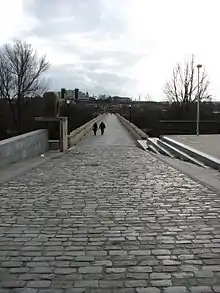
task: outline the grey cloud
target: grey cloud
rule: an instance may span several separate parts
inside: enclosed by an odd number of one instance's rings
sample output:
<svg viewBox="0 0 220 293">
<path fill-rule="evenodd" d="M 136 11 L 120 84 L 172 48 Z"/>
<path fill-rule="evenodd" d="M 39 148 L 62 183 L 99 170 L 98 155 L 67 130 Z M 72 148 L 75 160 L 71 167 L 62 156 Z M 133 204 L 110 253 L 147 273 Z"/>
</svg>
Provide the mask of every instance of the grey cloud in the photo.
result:
<svg viewBox="0 0 220 293">
<path fill-rule="evenodd" d="M 104 93 L 112 95 L 117 94 L 126 95 L 129 91 L 132 91 L 132 88 L 136 86 L 136 80 L 132 78 L 125 76 L 119 75 L 117 72 L 113 73 L 104 72 L 100 73 L 91 70 L 87 70 L 84 68 L 79 69 L 77 66 L 67 65 L 65 66 L 52 66 L 49 76 L 53 78 L 53 82 L 51 85 L 55 90 L 59 90 L 61 87 L 70 88 L 75 88 L 77 87 L 86 91 L 99 94 Z"/>
<path fill-rule="evenodd" d="M 117 9 L 117 5 L 121 0 L 57 0 L 32 0 L 32 5 L 26 5 L 26 13 L 38 19 L 38 25 L 31 31 L 22 36 L 26 38 L 31 37 L 37 37 L 43 39 L 45 43 L 64 54 L 72 54 L 80 57 L 80 62 L 76 64 L 69 64 L 61 66 L 56 66 L 52 65 L 49 75 L 51 80 L 54 80 L 53 85 L 57 90 L 62 87 L 70 88 L 79 87 L 79 89 L 100 93 L 124 94 L 135 87 L 136 83 L 135 79 L 126 74 L 144 55 L 145 54 L 133 53 L 128 50 L 126 40 L 123 44 L 123 39 L 126 29 L 122 19 L 119 17 L 120 13 Z M 111 48 L 103 49 L 102 44 L 105 40 L 110 40 L 112 45 Z M 90 45 L 86 46 L 81 43 L 80 40 L 86 40 Z M 115 63 L 106 63 L 106 59 L 114 59 Z M 72 35 L 74 39 L 65 39 L 68 34 Z M 110 6 L 105 5 L 109 3 Z"/>
<path fill-rule="evenodd" d="M 33 33 L 39 35 L 43 37 L 50 36 L 57 36 L 66 33 L 97 31 L 99 34 L 104 35 L 112 36 L 112 37 L 120 35 L 125 29 L 123 21 L 118 18 L 114 15 L 114 11 L 110 12 L 104 10 L 103 1 L 99 0 L 62 0 L 62 2 L 59 0 L 34 0 L 32 6 L 28 8 L 28 12 L 38 19 L 40 22 L 38 26 L 34 29 Z M 59 23 L 55 20 L 60 19 Z"/>
</svg>

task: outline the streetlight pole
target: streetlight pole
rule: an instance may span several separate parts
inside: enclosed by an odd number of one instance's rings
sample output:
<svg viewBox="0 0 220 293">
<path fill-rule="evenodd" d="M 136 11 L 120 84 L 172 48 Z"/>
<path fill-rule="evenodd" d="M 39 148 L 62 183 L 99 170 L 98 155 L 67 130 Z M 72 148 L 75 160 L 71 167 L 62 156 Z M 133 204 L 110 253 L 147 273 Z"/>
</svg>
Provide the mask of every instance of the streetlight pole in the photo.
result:
<svg viewBox="0 0 220 293">
<path fill-rule="evenodd" d="M 96 105 L 96 114 L 95 114 L 97 118 L 98 114 L 98 105 Z"/>
<path fill-rule="evenodd" d="M 70 125 L 70 120 L 69 122 L 70 117 L 69 108 L 70 104 L 70 100 L 66 100 L 67 107 L 67 111 L 68 123 L 67 121 L 68 125 L 67 127 L 68 129 L 68 133 L 69 135 Z"/>
<path fill-rule="evenodd" d="M 199 136 L 199 129 L 200 113 L 200 68 L 203 66 L 200 64 L 197 65 L 198 73 L 198 84 L 197 99 L 197 116 L 196 131 L 197 136 Z"/>
<path fill-rule="evenodd" d="M 129 120 L 131 123 L 131 107 L 133 106 L 129 105 Z"/>
</svg>

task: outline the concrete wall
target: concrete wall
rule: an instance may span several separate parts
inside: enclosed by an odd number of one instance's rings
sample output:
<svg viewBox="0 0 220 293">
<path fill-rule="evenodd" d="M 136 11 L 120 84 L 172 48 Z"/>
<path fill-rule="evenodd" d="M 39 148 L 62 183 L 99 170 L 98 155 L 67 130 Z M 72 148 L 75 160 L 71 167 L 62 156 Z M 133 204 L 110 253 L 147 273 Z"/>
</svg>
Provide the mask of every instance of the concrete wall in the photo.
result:
<svg viewBox="0 0 220 293">
<path fill-rule="evenodd" d="M 6 166 L 6 165 L 17 162 L 19 161 L 48 151 L 49 146 L 48 141 L 48 134 L 47 130 L 37 130 L 25 134 L 0 141 L 0 167 Z"/>
<path fill-rule="evenodd" d="M 69 147 L 71 147 L 75 145 L 89 133 L 92 129 L 94 123 L 96 122 L 98 123 L 104 118 L 105 114 L 104 114 L 95 118 L 81 126 L 76 129 L 69 134 Z"/>
<path fill-rule="evenodd" d="M 140 129 L 135 125 L 120 115 L 118 114 L 116 114 L 118 118 L 122 124 L 127 130 L 135 140 L 142 140 L 147 138 L 148 137 L 147 134 Z"/>
</svg>

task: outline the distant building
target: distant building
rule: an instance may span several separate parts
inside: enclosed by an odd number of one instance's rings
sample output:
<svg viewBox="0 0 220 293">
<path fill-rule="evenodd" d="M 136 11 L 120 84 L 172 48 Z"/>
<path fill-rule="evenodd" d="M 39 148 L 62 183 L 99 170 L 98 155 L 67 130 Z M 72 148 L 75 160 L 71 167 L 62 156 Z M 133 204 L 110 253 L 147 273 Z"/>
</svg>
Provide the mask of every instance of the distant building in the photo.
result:
<svg viewBox="0 0 220 293">
<path fill-rule="evenodd" d="M 73 90 L 66 90 L 66 99 L 73 100 L 75 100 L 75 91 Z"/>
<path fill-rule="evenodd" d="M 106 100 L 107 96 L 104 94 L 98 96 L 98 100 Z"/>
<path fill-rule="evenodd" d="M 88 92 L 86 93 L 79 91 L 78 96 L 78 101 L 89 101 L 89 96 Z"/>
<path fill-rule="evenodd" d="M 131 98 L 127 97 L 114 96 L 113 98 L 112 96 L 113 100 L 113 101 L 122 103 L 125 102 L 130 102 L 133 100 Z"/>
<path fill-rule="evenodd" d="M 95 96 L 90 96 L 89 99 L 90 101 L 95 102 L 96 100 Z"/>
<path fill-rule="evenodd" d="M 78 96 L 76 100 L 75 92 L 77 91 L 70 89 L 69 90 L 65 90 L 64 96 L 64 100 L 71 100 L 75 102 L 78 101 L 89 101 L 89 97 L 90 99 L 88 92 L 87 93 L 81 92 L 83 91 L 78 91 Z M 59 100 L 62 100 L 62 95 L 60 90 L 58 93 L 57 91 L 57 93 Z"/>
</svg>

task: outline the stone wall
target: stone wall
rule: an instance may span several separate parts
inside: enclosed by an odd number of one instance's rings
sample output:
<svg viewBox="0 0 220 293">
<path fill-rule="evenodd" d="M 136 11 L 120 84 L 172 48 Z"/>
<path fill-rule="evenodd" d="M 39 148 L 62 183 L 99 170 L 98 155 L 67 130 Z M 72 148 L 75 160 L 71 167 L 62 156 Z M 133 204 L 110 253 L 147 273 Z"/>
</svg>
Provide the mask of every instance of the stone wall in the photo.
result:
<svg viewBox="0 0 220 293">
<path fill-rule="evenodd" d="M 122 124 L 127 130 L 135 140 L 142 140 L 147 138 L 147 134 L 145 133 L 135 125 L 131 122 L 126 119 L 120 115 L 118 114 L 116 114 L 118 118 Z"/>
<path fill-rule="evenodd" d="M 80 127 L 79 127 L 73 131 L 69 134 L 69 144 L 68 142 L 69 147 L 71 147 L 75 145 L 85 137 L 92 129 L 93 125 L 95 122 L 99 123 L 105 116 L 105 114 L 103 114 L 99 116 L 86 123 Z"/>
<path fill-rule="evenodd" d="M 48 143 L 48 134 L 47 130 L 37 130 L 25 134 L 0 141 L 0 167 L 6 166 L 6 165 L 17 162 L 19 161 L 45 152 L 48 151 L 49 146 Z"/>
</svg>

